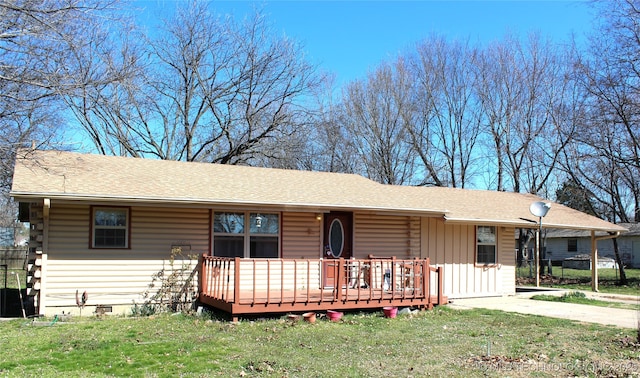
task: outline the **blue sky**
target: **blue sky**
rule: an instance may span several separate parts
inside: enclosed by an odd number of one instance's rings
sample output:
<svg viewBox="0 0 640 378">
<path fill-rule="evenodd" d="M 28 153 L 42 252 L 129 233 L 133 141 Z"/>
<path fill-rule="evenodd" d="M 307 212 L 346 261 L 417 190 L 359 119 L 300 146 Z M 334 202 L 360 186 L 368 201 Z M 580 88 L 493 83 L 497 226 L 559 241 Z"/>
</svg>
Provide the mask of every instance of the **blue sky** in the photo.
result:
<svg viewBox="0 0 640 378">
<path fill-rule="evenodd" d="M 533 30 L 558 42 L 568 40 L 572 32 L 581 37 L 592 28 L 592 11 L 587 1 L 428 1 L 424 0 L 402 1 L 248 1 L 215 1 L 211 2 L 214 10 L 241 18 L 255 7 L 262 8 L 275 30 L 303 43 L 309 59 L 326 71 L 336 74 L 338 84 L 365 76 L 368 71 L 374 69 L 381 61 L 392 59 L 418 41 L 433 33 L 453 38 L 465 39 L 485 45 L 493 40 L 500 39 L 508 32 L 524 36 Z M 138 0 L 137 4 L 145 8 L 145 17 L 151 17 L 172 12 L 179 0 Z"/>
</svg>

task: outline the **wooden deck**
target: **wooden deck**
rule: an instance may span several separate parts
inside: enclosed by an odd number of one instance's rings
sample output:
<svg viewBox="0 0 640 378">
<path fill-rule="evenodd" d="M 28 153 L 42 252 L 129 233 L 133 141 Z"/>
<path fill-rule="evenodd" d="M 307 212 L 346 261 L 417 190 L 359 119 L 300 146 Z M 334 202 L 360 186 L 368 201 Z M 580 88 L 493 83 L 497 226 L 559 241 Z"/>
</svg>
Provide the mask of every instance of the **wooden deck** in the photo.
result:
<svg viewBox="0 0 640 378">
<path fill-rule="evenodd" d="M 199 260 L 199 299 L 202 303 L 227 312 L 234 318 L 244 315 L 264 313 L 281 313 L 314 311 L 372 309 L 387 306 L 410 307 L 428 309 L 448 302 L 442 292 L 442 268 L 430 266 L 429 259 L 416 259 L 404 260 L 393 258 L 378 258 L 371 256 L 367 259 L 334 260 L 314 259 L 250 259 L 213 257 L 204 255 Z"/>
</svg>

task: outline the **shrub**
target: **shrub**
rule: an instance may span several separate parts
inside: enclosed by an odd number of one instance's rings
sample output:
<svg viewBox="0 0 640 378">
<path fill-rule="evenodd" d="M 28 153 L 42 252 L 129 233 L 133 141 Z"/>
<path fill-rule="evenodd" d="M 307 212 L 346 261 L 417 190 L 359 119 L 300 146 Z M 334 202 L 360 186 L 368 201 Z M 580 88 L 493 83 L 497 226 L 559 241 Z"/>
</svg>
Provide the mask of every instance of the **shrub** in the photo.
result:
<svg viewBox="0 0 640 378">
<path fill-rule="evenodd" d="M 144 302 L 141 304 L 134 303 L 132 310 L 132 315 L 139 316 L 147 316 L 162 312 L 189 312 L 193 310 L 198 295 L 196 290 L 194 290 L 194 281 L 197 276 L 197 265 L 192 264 L 196 256 L 185 256 L 182 252 L 182 248 L 172 248 L 169 262 L 169 266 L 162 269 L 156 273 L 152 275 L 152 280 L 147 289 L 143 294 Z M 176 260 L 182 261 L 182 264 L 177 264 Z"/>
<path fill-rule="evenodd" d="M 582 299 L 586 298 L 586 296 L 583 292 L 577 291 L 572 291 L 564 294 L 560 297 L 564 300 L 577 299 Z"/>
</svg>

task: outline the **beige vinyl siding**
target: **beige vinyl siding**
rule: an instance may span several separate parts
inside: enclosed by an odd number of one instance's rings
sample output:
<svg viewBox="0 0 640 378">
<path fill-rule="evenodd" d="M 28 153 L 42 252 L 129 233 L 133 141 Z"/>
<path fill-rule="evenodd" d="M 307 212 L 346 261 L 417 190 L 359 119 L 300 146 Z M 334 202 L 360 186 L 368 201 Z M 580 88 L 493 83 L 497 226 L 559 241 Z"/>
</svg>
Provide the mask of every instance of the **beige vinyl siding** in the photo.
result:
<svg viewBox="0 0 640 378">
<path fill-rule="evenodd" d="M 497 227 L 497 264 L 487 266 L 475 264 L 476 253 L 475 226 L 462 224 L 446 224 L 443 220 L 435 218 L 422 218 L 422 243 L 421 256 L 430 258 L 432 265 L 443 267 L 443 274 L 444 294 L 451 298 L 511 294 L 515 292 L 514 271 L 515 259 L 513 248 L 513 240 L 514 232 L 513 228 Z"/>
<path fill-rule="evenodd" d="M 51 207 L 50 216 L 50 227 L 47 264 L 45 309 L 47 313 L 57 313 L 62 308 L 75 307 L 75 290 L 82 292 L 86 290 L 89 298 L 87 305 L 131 306 L 135 302 L 139 303 L 145 299 L 141 295 L 149 289 L 153 275 L 163 269 L 171 269 L 170 260 L 172 246 L 191 246 L 184 249 L 185 254 L 194 256 L 209 252 L 209 211 L 205 209 L 130 207 L 131 238 L 130 249 L 89 249 L 91 213 L 90 206 L 59 205 Z M 178 258 L 172 266 L 179 269 L 185 265 L 195 267 L 195 262 L 185 255 L 184 259 Z"/>
<path fill-rule="evenodd" d="M 174 209 L 168 208 L 162 209 L 138 207 L 131 209 L 131 239 L 132 249 L 135 249 L 136 256 L 154 256 L 162 259 L 171 252 L 172 245 L 188 245 L 196 259 L 198 255 L 209 253 L 209 211 L 205 209 L 184 209 L 180 208 Z"/>
<path fill-rule="evenodd" d="M 395 256 L 400 259 L 418 257 L 420 252 L 420 218 L 416 217 L 396 216 L 384 216 L 366 213 L 354 213 L 354 258 L 365 258 L 370 254 L 377 256 Z"/>
<path fill-rule="evenodd" d="M 50 209 L 48 249 L 49 259 L 68 259 L 87 258 L 86 255 L 89 248 L 90 238 L 90 206 L 70 206 L 60 207 L 55 205 Z"/>
<path fill-rule="evenodd" d="M 282 214 L 282 258 L 303 258 L 316 259 L 321 257 L 322 247 L 322 236 L 321 234 L 322 222 L 316 219 L 316 213 L 286 212 Z"/>
</svg>

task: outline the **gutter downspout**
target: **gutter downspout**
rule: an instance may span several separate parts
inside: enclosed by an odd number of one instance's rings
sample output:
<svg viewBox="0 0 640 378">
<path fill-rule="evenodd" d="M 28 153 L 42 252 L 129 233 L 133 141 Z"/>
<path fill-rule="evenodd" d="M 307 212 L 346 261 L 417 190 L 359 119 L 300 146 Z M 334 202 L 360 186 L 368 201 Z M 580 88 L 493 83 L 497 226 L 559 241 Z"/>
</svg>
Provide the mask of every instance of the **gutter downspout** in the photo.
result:
<svg viewBox="0 0 640 378">
<path fill-rule="evenodd" d="M 620 235 L 620 231 L 615 232 L 608 235 L 597 237 L 595 236 L 595 232 L 593 229 L 591 233 L 591 285 L 592 291 L 597 292 L 599 291 L 598 284 L 598 270 L 597 266 L 598 262 L 598 258 L 597 241 L 604 240 L 616 238 Z"/>
</svg>

